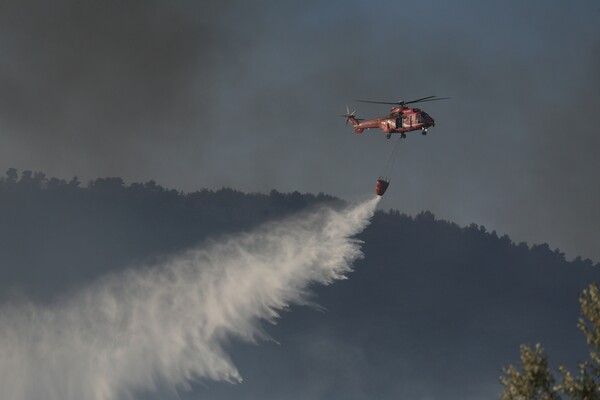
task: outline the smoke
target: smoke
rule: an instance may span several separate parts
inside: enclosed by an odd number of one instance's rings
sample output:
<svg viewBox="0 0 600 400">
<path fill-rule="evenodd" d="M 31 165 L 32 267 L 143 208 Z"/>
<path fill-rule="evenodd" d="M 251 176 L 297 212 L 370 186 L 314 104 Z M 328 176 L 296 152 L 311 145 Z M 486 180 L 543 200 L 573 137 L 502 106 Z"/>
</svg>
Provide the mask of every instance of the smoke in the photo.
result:
<svg viewBox="0 0 600 400">
<path fill-rule="evenodd" d="M 352 237 L 366 228 L 379 200 L 378 198 L 339 210 L 324 208 L 276 223 L 270 223 L 252 232 L 231 237 L 190 250 L 155 267 L 141 268 L 110 276 L 50 306 L 30 304 L 4 305 L 0 310 L 0 398 L 13 400 L 60 399 L 82 399 L 99 400 L 133 398 L 136 392 L 151 391 L 166 387 L 170 390 L 187 387 L 192 380 L 202 379 L 241 382 L 242 378 L 222 347 L 228 339 L 237 339 L 250 342 L 269 337 L 260 328 L 260 320 L 275 321 L 290 304 L 309 304 L 309 287 L 313 284 L 329 284 L 346 276 L 355 260 L 361 257 L 360 242 Z"/>
</svg>

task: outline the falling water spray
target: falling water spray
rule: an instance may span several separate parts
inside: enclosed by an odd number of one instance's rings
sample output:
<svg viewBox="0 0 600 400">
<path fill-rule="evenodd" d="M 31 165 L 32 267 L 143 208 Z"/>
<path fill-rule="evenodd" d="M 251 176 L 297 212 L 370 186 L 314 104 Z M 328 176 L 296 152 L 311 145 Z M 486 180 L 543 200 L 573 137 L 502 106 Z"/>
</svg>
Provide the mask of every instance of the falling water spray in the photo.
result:
<svg viewBox="0 0 600 400">
<path fill-rule="evenodd" d="M 323 208 L 278 222 L 269 223 L 250 233 L 237 235 L 187 251 L 166 261 L 160 266 L 133 269 L 107 277 L 50 306 L 20 303 L 0 306 L 0 398 L 8 400 L 106 400 L 132 398 L 138 391 L 152 391 L 161 386 L 181 388 L 198 379 L 240 382 L 242 378 L 223 348 L 224 339 L 235 339 L 252 342 L 265 336 L 260 327 L 259 320 L 274 321 L 290 304 L 306 304 L 309 285 L 316 283 L 326 285 L 346 277 L 354 261 L 361 257 L 360 242 L 353 237 L 367 226 L 379 200 L 378 198 L 342 209 Z"/>
</svg>

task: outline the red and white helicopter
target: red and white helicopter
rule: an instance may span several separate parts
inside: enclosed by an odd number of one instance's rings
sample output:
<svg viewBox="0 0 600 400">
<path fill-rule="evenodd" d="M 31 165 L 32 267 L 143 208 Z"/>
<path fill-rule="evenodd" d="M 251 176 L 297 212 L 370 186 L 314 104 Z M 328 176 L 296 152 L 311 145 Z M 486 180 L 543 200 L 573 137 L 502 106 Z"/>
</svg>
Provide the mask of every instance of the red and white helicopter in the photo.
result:
<svg viewBox="0 0 600 400">
<path fill-rule="evenodd" d="M 355 133 L 359 134 L 366 130 L 377 128 L 381 129 L 389 140 L 393 133 L 399 133 L 402 139 L 406 137 L 406 132 L 420 130 L 423 135 L 427 135 L 427 129 L 436 125 L 434 119 L 424 111 L 418 108 L 405 107 L 410 104 L 449 99 L 449 97 L 428 96 L 423 98 L 408 101 L 388 102 L 361 100 L 355 100 L 359 102 L 394 105 L 389 114 L 385 116 L 367 120 L 356 118 L 355 115 L 356 110 L 352 112 L 346 106 L 347 114 L 342 116 L 346 118 L 346 122 L 352 124 Z"/>
</svg>

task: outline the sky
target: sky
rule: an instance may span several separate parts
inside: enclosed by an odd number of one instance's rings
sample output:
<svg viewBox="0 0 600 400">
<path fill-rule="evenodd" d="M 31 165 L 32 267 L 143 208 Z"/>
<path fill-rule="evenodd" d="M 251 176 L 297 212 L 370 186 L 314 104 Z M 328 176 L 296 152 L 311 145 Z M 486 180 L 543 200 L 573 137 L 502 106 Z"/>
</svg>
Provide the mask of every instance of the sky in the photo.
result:
<svg viewBox="0 0 600 400">
<path fill-rule="evenodd" d="M 443 2 L 360 1 L 226 1 L 56 0 L 4 0 L 0 6 L 0 169 L 35 170 L 66 179 L 76 175 L 82 180 L 119 175 L 129 182 L 154 180 L 166 187 L 187 191 L 228 186 L 245 192 L 294 191 L 332 194 L 353 201 L 371 194 L 397 139 L 388 140 L 377 131 L 355 136 L 341 117 L 347 104 L 360 117 L 377 117 L 389 111 L 386 106 L 356 103 L 354 99 L 397 101 L 435 95 L 452 99 L 421 105 L 437 122 L 426 137 L 414 132 L 401 145 L 389 188 L 380 205 L 411 214 L 430 209 L 436 216 L 464 225 L 474 222 L 518 241 L 546 242 L 573 257 L 579 255 L 600 261 L 600 185 L 599 130 L 594 119 L 600 107 L 600 1 L 583 0 L 575 4 L 564 1 Z"/>
</svg>

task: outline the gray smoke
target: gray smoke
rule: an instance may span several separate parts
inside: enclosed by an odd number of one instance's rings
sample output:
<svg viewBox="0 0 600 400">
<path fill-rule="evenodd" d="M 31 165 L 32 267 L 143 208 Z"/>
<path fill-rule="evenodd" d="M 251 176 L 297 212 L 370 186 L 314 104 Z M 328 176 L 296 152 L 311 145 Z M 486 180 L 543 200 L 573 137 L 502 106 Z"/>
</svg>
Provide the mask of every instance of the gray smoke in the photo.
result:
<svg viewBox="0 0 600 400">
<path fill-rule="evenodd" d="M 242 234 L 189 250 L 155 267 L 132 269 L 124 273 L 112 275 L 51 306 L 28 304 L 5 304 L 0 310 L 0 398 L 12 400 L 50 400 L 81 399 L 100 400 L 131 398 L 139 391 L 153 391 L 159 387 L 184 388 L 193 380 L 202 379 L 241 382 L 242 378 L 223 348 L 224 341 L 231 338 L 251 342 L 268 336 L 260 329 L 260 320 L 274 321 L 292 304 L 308 304 L 308 286 L 315 283 L 327 285 L 346 276 L 355 260 L 361 257 L 360 242 L 352 237 L 366 228 L 380 198 L 375 199 L 340 210 L 325 208 L 279 222 L 268 224 L 251 233 Z"/>
</svg>

